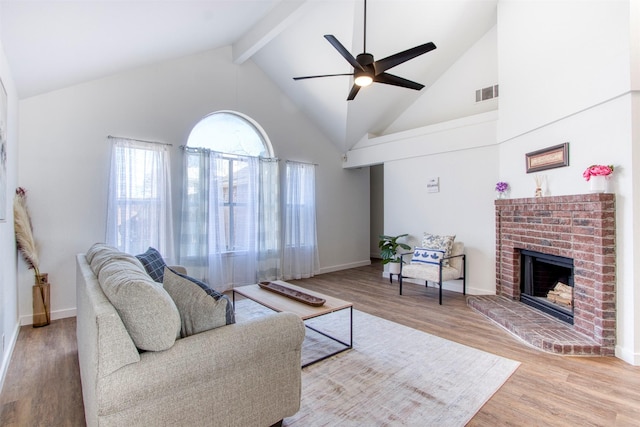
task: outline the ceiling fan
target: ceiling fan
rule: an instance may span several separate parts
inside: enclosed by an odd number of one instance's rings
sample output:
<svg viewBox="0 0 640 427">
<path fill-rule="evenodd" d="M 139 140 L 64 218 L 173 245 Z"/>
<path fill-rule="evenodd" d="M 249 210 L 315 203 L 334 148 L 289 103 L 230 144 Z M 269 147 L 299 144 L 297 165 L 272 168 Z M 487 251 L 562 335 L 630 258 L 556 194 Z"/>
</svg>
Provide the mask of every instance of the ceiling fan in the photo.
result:
<svg viewBox="0 0 640 427">
<path fill-rule="evenodd" d="M 432 50 L 436 49 L 435 44 L 431 42 L 420 45 L 376 61 L 375 62 L 372 54 L 366 52 L 366 28 L 367 2 L 364 0 L 364 40 L 363 53 L 358 54 L 355 58 L 333 35 L 326 35 L 324 36 L 339 53 L 352 65 L 355 70 L 351 73 L 318 75 L 298 77 L 294 77 L 294 80 L 340 76 L 354 76 L 354 83 L 347 98 L 348 101 L 354 99 L 361 87 L 368 86 L 374 82 L 388 84 L 416 90 L 421 90 L 425 85 L 385 72 L 389 69 Z"/>
</svg>

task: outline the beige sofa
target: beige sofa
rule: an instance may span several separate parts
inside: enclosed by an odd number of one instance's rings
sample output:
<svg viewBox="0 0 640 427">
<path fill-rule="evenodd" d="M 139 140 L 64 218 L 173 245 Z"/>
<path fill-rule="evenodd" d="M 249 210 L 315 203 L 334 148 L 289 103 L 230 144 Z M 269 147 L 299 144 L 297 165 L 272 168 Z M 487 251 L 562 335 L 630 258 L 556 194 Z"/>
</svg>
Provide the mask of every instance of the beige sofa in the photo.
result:
<svg viewBox="0 0 640 427">
<path fill-rule="evenodd" d="M 230 324 L 183 338 L 175 331 L 169 332 L 177 337 L 169 348 L 161 351 L 142 351 L 137 348 L 118 311 L 110 302 L 100 284 L 109 269 L 103 268 L 97 278 L 84 253 L 77 256 L 77 332 L 78 352 L 86 421 L 88 426 L 271 426 L 296 413 L 300 405 L 301 381 L 300 354 L 305 331 L 303 324 L 297 316 L 287 313 L 273 314 L 250 322 Z M 116 260 L 117 271 L 122 275 L 121 260 Z M 156 305 L 150 306 L 149 316 L 158 316 L 153 311 Z M 164 325 L 167 319 L 157 319 L 159 325 Z M 149 279 L 156 286 L 163 287 Z"/>
</svg>

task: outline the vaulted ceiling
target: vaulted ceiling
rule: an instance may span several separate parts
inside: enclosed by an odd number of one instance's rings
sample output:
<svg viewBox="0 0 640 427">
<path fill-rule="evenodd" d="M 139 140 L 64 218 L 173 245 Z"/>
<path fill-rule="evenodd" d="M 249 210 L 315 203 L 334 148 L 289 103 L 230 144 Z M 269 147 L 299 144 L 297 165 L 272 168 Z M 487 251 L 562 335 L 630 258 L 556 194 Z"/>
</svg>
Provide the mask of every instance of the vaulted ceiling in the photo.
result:
<svg viewBox="0 0 640 427">
<path fill-rule="evenodd" d="M 4 0 L 0 5 L 0 37 L 21 99 L 146 65 L 225 46 L 232 45 L 234 62 L 254 61 L 342 151 L 346 151 L 366 134 L 380 134 L 415 101 L 470 47 L 496 23 L 496 0 L 371 0 L 367 2 L 366 49 L 377 59 L 432 41 L 438 48 L 389 70 L 393 74 L 424 84 L 427 88 L 418 91 L 377 83 L 361 90 L 353 101 L 346 101 L 353 80 L 348 76 L 293 81 L 293 77 L 320 74 L 349 73 L 354 70 L 323 36 L 331 33 L 355 56 L 363 51 L 364 37 L 363 0 L 85 0 L 81 1 L 59 0 Z"/>
</svg>

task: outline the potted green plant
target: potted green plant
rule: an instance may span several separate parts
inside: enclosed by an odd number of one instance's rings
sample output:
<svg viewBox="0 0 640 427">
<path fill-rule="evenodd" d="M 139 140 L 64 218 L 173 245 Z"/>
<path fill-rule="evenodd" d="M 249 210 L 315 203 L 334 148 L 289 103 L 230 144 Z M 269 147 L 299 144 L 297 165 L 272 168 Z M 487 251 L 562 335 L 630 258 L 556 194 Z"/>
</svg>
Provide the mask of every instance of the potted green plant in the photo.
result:
<svg viewBox="0 0 640 427">
<path fill-rule="evenodd" d="M 397 252 L 399 248 L 406 250 L 411 250 L 410 246 L 404 243 L 397 241 L 401 238 L 408 236 L 408 234 L 402 234 L 397 236 L 379 235 L 379 247 L 383 265 L 389 264 L 389 274 L 400 274 L 400 263 L 403 262 L 402 257 Z"/>
</svg>

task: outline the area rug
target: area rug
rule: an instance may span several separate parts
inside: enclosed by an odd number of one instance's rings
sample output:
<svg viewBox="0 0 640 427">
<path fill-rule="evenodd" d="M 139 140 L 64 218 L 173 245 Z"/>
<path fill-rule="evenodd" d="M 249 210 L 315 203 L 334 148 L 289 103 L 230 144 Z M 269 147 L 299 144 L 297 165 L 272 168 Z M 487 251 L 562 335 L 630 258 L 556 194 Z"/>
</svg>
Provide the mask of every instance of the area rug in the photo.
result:
<svg viewBox="0 0 640 427">
<path fill-rule="evenodd" d="M 517 369 L 520 363 L 425 333 L 357 310 L 353 310 L 353 348 L 303 369 L 301 409 L 295 416 L 285 419 L 283 425 L 293 427 L 348 426 L 464 426 L 485 403 Z M 314 327 L 343 340 L 349 341 L 349 311 L 345 310 L 309 321 Z M 303 348 L 303 361 L 316 358 L 324 352 L 329 353 L 336 349 L 335 344 L 308 329 Z M 265 314 L 271 311 L 249 300 L 239 300 L 236 305 L 236 315 L 238 321 Z"/>
</svg>

